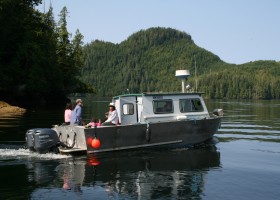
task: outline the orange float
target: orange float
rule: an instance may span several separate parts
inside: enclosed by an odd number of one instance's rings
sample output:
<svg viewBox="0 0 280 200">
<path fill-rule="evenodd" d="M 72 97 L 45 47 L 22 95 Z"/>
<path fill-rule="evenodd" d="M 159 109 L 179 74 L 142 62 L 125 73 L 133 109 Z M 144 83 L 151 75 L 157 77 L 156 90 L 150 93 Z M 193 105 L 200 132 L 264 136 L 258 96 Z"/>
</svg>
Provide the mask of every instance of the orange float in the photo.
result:
<svg viewBox="0 0 280 200">
<path fill-rule="evenodd" d="M 91 146 L 96 149 L 98 149 L 99 148 L 101 144 L 99 139 L 98 138 L 94 138 L 93 140 L 92 138 Z"/>
</svg>

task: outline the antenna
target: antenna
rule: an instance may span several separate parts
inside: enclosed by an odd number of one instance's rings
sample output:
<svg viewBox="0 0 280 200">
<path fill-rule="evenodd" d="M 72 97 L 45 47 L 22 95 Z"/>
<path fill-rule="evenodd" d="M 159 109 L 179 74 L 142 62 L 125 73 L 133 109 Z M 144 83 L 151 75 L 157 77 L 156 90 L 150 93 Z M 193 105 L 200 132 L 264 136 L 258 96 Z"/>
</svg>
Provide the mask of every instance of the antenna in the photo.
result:
<svg viewBox="0 0 280 200">
<path fill-rule="evenodd" d="M 190 74 L 189 70 L 176 70 L 175 76 L 180 79 L 181 79 L 182 83 L 182 93 L 186 92 L 185 91 L 185 81 L 190 75 Z"/>
<path fill-rule="evenodd" d="M 196 56 L 195 58 L 195 90 L 197 93 L 197 74 L 196 61 Z"/>
</svg>

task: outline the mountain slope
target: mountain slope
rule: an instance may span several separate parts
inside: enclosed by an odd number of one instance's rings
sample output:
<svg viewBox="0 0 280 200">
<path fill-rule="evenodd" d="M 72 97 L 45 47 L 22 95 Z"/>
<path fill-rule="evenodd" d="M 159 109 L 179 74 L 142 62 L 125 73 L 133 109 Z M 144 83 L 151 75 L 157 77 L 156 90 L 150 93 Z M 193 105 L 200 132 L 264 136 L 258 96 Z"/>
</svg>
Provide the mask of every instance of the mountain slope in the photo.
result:
<svg viewBox="0 0 280 200">
<path fill-rule="evenodd" d="M 199 84 L 199 90 L 206 93 L 206 97 L 213 98 L 279 98 L 276 93 L 270 88 L 268 92 L 264 92 L 265 88 L 259 84 L 258 90 L 254 83 L 254 76 L 252 72 L 259 76 L 259 80 L 267 87 L 272 84 L 276 87 L 279 81 L 275 74 L 279 74 L 279 63 L 272 61 L 261 61 L 240 65 L 236 65 L 225 63 L 216 55 L 196 45 L 189 34 L 169 28 L 162 28 L 158 27 L 140 31 L 133 34 L 126 40 L 118 44 L 100 41 L 95 41 L 85 46 L 84 50 L 86 57 L 85 66 L 82 73 L 82 79 L 96 88 L 98 96 L 111 96 L 126 92 L 135 93 L 142 92 L 179 91 L 181 87 L 180 83 L 175 76 L 175 71 L 179 69 L 189 69 L 192 75 L 189 81 L 194 86 L 195 65 L 197 69 L 197 80 Z M 265 76 L 261 73 L 265 65 L 266 71 Z M 250 92 L 246 92 L 249 88 Z"/>
</svg>

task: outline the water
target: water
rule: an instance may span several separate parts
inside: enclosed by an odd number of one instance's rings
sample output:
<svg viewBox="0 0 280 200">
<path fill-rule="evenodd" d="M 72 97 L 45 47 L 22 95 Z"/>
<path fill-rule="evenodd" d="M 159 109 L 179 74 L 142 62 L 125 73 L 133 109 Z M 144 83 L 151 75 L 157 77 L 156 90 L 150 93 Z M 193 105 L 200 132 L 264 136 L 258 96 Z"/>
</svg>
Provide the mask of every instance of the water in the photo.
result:
<svg viewBox="0 0 280 200">
<path fill-rule="evenodd" d="M 63 119 L 63 109 L 31 111 L 23 116 L 0 116 L 0 195 L 1 199 L 129 199 L 240 199 L 269 199 L 280 199 L 280 182 L 280 101 L 226 101 L 210 100 L 206 102 L 208 109 L 223 108 L 225 115 L 221 128 L 210 143 L 193 148 L 150 151 L 128 151 L 93 155 L 73 156 L 49 154 L 40 155 L 24 149 L 24 136 L 27 129 L 37 127 L 50 127 L 55 124 L 61 123 Z M 84 107 L 85 119 L 89 120 L 93 116 L 101 118 L 107 110 L 108 99 L 86 98 Z"/>
</svg>

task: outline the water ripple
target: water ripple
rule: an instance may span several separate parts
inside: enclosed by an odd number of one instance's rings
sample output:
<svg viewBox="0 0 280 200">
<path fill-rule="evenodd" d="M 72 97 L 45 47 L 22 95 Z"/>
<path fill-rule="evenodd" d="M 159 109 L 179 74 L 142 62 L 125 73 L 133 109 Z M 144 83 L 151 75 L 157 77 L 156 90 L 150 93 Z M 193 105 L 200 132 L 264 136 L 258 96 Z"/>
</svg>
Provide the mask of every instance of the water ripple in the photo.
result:
<svg viewBox="0 0 280 200">
<path fill-rule="evenodd" d="M 278 130 L 273 130 L 257 129 L 240 129 L 242 128 L 234 129 L 227 129 L 221 128 L 220 130 L 219 128 L 219 133 L 224 132 L 235 132 L 244 133 L 248 133 L 248 135 L 251 135 L 251 133 L 260 133 L 264 135 L 273 134 L 280 134 L 280 131 Z"/>
</svg>

